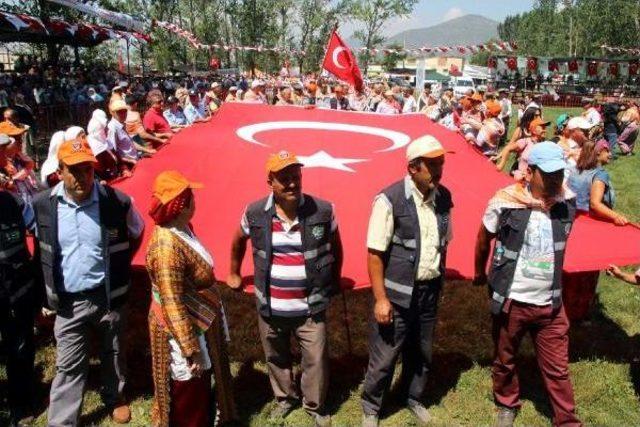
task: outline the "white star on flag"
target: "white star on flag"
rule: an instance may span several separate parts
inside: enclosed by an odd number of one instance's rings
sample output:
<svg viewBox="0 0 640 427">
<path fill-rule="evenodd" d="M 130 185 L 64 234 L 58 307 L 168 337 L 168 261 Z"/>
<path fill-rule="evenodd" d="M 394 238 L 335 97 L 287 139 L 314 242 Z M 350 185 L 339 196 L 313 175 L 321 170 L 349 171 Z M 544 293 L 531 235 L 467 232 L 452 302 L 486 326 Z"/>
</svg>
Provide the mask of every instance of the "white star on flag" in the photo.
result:
<svg viewBox="0 0 640 427">
<path fill-rule="evenodd" d="M 300 161 L 304 164 L 305 168 L 321 167 L 349 172 L 356 172 L 346 164 L 358 163 L 368 161 L 368 159 L 360 159 L 336 158 L 324 151 L 320 151 L 310 156 L 297 156 Z"/>
</svg>

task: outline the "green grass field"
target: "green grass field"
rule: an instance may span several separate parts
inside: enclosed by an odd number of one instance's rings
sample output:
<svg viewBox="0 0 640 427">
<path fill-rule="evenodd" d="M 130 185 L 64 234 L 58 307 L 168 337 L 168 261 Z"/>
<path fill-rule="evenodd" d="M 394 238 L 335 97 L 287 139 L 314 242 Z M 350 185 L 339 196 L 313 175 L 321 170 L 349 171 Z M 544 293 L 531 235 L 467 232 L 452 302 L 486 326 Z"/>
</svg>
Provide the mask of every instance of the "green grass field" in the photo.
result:
<svg viewBox="0 0 640 427">
<path fill-rule="evenodd" d="M 626 426 L 640 425 L 640 319 L 640 289 L 601 276 L 597 304 L 589 321 L 571 328 L 570 365 L 579 416 L 587 425 Z M 491 392 L 490 365 L 492 354 L 489 313 L 485 290 L 472 287 L 469 282 L 449 282 L 443 292 L 434 347 L 434 363 L 426 403 L 434 418 L 434 425 L 491 425 L 495 415 Z M 331 380 L 328 401 L 335 426 L 355 426 L 361 423 L 359 395 L 367 361 L 367 321 L 369 317 L 369 296 L 367 292 L 346 294 L 353 351 L 349 354 L 344 324 L 342 299 L 336 297 L 329 310 L 331 358 Z M 230 349 L 235 381 L 235 392 L 242 425 L 261 426 L 270 425 L 266 415 L 274 405 L 258 337 L 254 304 L 251 297 L 224 290 L 223 295 L 231 324 L 232 341 Z M 131 425 L 150 426 L 149 413 L 152 393 L 145 309 L 149 290 L 141 287 L 133 291 L 127 343 L 130 383 L 128 388 L 132 401 L 133 419 Z M 521 387 L 524 406 L 516 421 L 516 425 L 541 426 L 550 424 L 551 410 L 538 371 L 531 343 L 527 337 L 523 345 L 520 358 Z M 618 208 L 635 221 L 640 221 L 640 158 L 622 157 L 609 167 L 618 196 Z M 40 414 L 36 425 L 45 425 L 47 392 L 55 369 L 55 350 L 49 332 L 45 327 L 39 339 L 37 362 L 40 384 L 38 397 Z M 99 368 L 94 360 L 84 404 L 83 424 L 88 425 L 111 425 L 99 399 Z M 416 421 L 408 411 L 401 407 L 391 392 L 382 421 L 383 426 L 401 426 L 416 425 Z M 286 426 L 312 426 L 312 420 L 298 408 L 285 421 Z M 545 110 L 546 119 L 554 120 L 561 110 L 550 108 Z"/>
</svg>

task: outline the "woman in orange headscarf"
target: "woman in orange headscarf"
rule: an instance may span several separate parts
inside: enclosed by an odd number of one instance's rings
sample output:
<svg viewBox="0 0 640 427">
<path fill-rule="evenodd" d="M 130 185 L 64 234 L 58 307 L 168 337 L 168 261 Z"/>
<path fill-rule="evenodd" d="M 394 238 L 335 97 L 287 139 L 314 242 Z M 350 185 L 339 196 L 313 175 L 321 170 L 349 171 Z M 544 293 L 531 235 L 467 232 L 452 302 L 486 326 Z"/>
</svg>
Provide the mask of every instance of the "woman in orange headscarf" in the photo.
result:
<svg viewBox="0 0 640 427">
<path fill-rule="evenodd" d="M 212 425 L 216 412 L 216 407 L 211 405 L 211 374 L 215 379 L 216 402 L 220 415 L 220 421 L 225 422 L 236 418 L 231 386 L 231 378 L 226 348 L 228 333 L 221 301 L 215 285 L 216 280 L 213 271 L 213 258 L 196 237 L 190 225 L 195 209 L 193 189 L 203 187 L 198 183 L 190 182 L 177 171 L 167 171 L 159 174 L 154 183 L 152 204 L 149 213 L 156 223 L 147 252 L 146 263 L 152 286 L 152 298 L 149 316 L 149 324 L 153 365 L 154 397 L 152 420 L 155 426 L 167 426 L 202 427 Z"/>
</svg>

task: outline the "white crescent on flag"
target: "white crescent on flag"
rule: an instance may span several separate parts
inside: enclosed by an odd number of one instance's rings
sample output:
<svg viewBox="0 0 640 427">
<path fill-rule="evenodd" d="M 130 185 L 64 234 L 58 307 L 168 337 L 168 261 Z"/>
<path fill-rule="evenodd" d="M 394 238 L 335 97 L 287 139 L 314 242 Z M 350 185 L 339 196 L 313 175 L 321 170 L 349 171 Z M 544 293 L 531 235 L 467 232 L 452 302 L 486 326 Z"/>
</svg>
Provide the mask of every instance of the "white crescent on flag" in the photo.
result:
<svg viewBox="0 0 640 427">
<path fill-rule="evenodd" d="M 346 67 L 340 64 L 338 60 L 338 56 L 341 52 L 347 50 L 343 47 L 340 46 L 335 49 L 334 50 L 332 54 L 332 59 L 336 67 L 343 69 L 346 69 Z"/>
</svg>

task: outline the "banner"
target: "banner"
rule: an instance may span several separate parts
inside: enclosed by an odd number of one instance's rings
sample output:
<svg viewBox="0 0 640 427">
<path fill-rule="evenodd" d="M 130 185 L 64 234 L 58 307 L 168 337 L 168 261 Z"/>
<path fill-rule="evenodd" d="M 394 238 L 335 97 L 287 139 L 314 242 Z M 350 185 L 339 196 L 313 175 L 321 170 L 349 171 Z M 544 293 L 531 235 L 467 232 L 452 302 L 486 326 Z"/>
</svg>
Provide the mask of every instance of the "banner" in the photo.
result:
<svg viewBox="0 0 640 427">
<path fill-rule="evenodd" d="M 414 139 L 429 133 L 441 141 L 447 151 L 442 183 L 451 191 L 455 207 L 452 211 L 453 239 L 448 249 L 447 272 L 450 277 L 472 278 L 474 271 L 474 255 L 475 241 L 487 203 L 497 190 L 515 182 L 508 176 L 500 172 L 459 135 L 425 119 L 423 114 L 390 115 L 237 103 L 223 105 L 210 122 L 192 126 L 175 135 L 171 143 L 152 157 L 139 162 L 133 177 L 117 184 L 117 188 L 133 197 L 146 222 L 145 241 L 132 261 L 135 267 L 144 269 L 146 246 L 155 225 L 147 214 L 150 204 L 153 179 L 163 170 L 174 169 L 185 174 L 189 179 L 205 183 L 205 189 L 195 191 L 196 209 L 193 224 L 195 233 L 216 259 L 216 276 L 224 281 L 229 271 L 229 253 L 233 234 L 237 232 L 243 211 L 248 204 L 270 194 L 266 182 L 265 163 L 268 155 L 286 149 L 293 151 L 305 165 L 303 169 L 303 191 L 333 203 L 344 248 L 343 287 L 368 287 L 366 236 L 373 198 L 383 189 L 406 176 L 406 147 Z M 565 271 L 603 270 L 610 262 L 625 265 L 640 262 L 640 230 L 630 226 L 622 227 L 581 216 L 577 220 L 568 242 Z M 241 272 L 250 282 L 253 266 L 249 248 Z"/>
<path fill-rule="evenodd" d="M 140 32 L 145 32 L 148 27 L 148 23 L 137 19 L 129 15 L 122 13 L 107 10 L 101 7 L 96 2 L 83 2 L 79 0 L 47 0 L 50 2 L 65 6 L 99 18 L 125 28 L 134 30 Z"/>
</svg>

